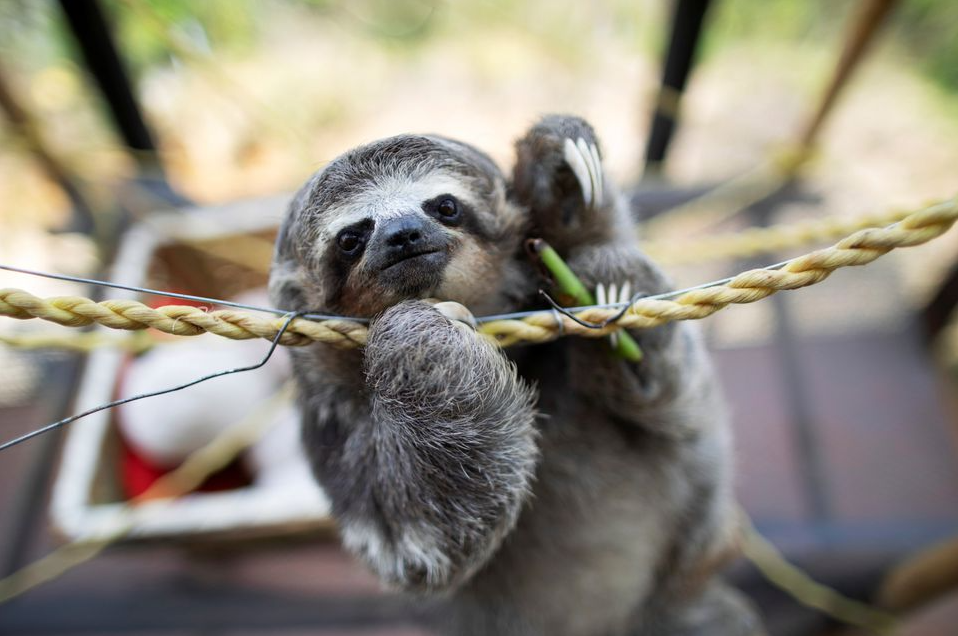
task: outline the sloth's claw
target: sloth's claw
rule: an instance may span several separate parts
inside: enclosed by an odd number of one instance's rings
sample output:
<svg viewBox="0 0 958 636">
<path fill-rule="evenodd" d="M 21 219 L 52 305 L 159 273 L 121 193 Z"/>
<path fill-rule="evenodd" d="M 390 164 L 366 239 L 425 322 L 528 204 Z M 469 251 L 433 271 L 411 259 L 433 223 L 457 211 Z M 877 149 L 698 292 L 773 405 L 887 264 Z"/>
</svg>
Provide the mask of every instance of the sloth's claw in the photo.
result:
<svg viewBox="0 0 958 636">
<path fill-rule="evenodd" d="M 602 166 L 597 146 L 592 142 L 589 147 L 593 170 L 592 175 L 594 178 L 593 186 L 595 207 L 601 207 L 604 203 L 604 182 Z"/>
<path fill-rule="evenodd" d="M 574 141 L 570 138 L 564 139 L 563 156 L 578 180 L 584 201 L 587 207 L 593 209 L 602 205 L 604 196 L 604 188 L 601 163 L 596 145 L 588 143 L 581 137 Z"/>
<path fill-rule="evenodd" d="M 565 160 L 572 170 L 576 177 L 579 183 L 583 198 L 587 206 L 591 207 L 593 194 L 592 187 L 592 180 L 589 174 L 589 169 L 584 157 L 576 143 L 571 139 L 567 138 L 564 140 L 563 155 Z"/>
<path fill-rule="evenodd" d="M 598 283 L 595 288 L 595 297 L 597 305 L 615 304 L 629 303 L 631 299 L 631 283 L 627 280 L 620 287 L 616 283 L 612 283 L 607 286 L 602 283 Z M 609 335 L 610 344 L 615 348 L 618 344 L 619 336 L 618 331 Z"/>
<path fill-rule="evenodd" d="M 468 308 L 461 304 L 453 301 L 436 302 L 433 307 L 449 320 L 461 323 L 470 327 L 474 330 L 477 328 L 477 323 L 475 318 Z"/>
<path fill-rule="evenodd" d="M 616 304 L 628 303 L 631 299 L 631 282 L 627 280 L 620 285 L 613 283 L 607 285 L 603 283 L 596 283 L 594 295 L 597 305 Z"/>
</svg>

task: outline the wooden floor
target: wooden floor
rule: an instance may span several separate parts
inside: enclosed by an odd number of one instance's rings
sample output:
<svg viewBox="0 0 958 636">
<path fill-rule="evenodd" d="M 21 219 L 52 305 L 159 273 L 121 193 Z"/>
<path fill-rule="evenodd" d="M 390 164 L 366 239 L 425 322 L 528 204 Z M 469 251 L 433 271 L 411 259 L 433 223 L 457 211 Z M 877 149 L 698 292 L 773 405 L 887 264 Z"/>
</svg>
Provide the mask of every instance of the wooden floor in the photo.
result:
<svg viewBox="0 0 958 636">
<path fill-rule="evenodd" d="M 958 533 L 958 465 L 949 396 L 912 329 L 848 334 L 717 349 L 715 355 L 734 414 L 738 454 L 738 493 L 761 531 L 817 576 L 853 594 L 868 594 L 884 568 L 911 549 Z M 267 550 L 244 552 L 190 552 L 168 547 L 117 548 L 0 608 L 0 635 L 75 634 L 251 635 L 255 634 L 401 636 L 424 634 L 415 614 L 399 600 L 378 594 L 376 582 L 333 545 L 327 544 L 274 545 Z M 5 567 L 28 562 L 53 548 L 40 505 L 38 518 L 26 524 L 25 545 L 12 546 L 29 506 L 22 500 L 40 444 L 34 442 L 4 453 L 0 461 L 0 538 Z M 821 628 L 821 618 L 803 610 L 763 583 L 748 566 L 738 565 L 731 574 L 761 604 L 774 634 L 812 634 Z M 52 406 L 42 401 L 28 406 L 0 410 L 0 428 L 5 438 L 40 424 Z"/>
</svg>

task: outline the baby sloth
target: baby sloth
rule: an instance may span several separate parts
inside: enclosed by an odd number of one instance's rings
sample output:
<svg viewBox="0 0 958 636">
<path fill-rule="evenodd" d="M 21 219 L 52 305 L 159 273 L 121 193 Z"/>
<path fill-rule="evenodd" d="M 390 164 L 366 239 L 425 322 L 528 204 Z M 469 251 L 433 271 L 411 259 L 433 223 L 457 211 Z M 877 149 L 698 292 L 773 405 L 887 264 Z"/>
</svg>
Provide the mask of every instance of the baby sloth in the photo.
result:
<svg viewBox="0 0 958 636">
<path fill-rule="evenodd" d="M 638 249 L 627 209 L 602 170 L 593 128 L 576 117 L 546 116 L 516 143 L 517 161 L 510 182 L 483 152 L 444 137 L 401 135 L 350 150 L 312 177 L 295 197 L 278 236 L 270 284 L 273 301 L 280 307 L 371 318 L 366 349 L 339 351 L 320 344 L 292 350 L 304 427 L 303 440 L 317 478 L 330 497 L 346 548 L 360 556 L 386 583 L 440 603 L 443 633 L 463 635 L 567 636 L 753 634 L 762 629 L 746 602 L 712 576 L 732 551 L 734 522 L 727 418 L 710 363 L 687 323 L 631 332 L 645 354 L 638 364 L 614 356 L 607 340 L 566 338 L 547 344 L 501 350 L 452 315 L 497 313 L 543 307 L 538 288 L 549 289 L 523 251 L 524 239 L 538 236 L 554 246 L 588 287 L 612 284 L 650 295 L 668 290 L 665 278 Z M 426 298 L 453 301 L 434 306 Z"/>
</svg>

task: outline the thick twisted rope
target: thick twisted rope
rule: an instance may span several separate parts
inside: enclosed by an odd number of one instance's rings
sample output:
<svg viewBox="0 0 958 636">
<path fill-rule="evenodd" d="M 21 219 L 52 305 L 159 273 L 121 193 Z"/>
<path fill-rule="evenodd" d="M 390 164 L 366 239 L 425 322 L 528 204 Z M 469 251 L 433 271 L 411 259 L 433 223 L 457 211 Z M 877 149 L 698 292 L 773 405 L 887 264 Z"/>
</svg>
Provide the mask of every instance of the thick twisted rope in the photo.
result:
<svg viewBox="0 0 958 636">
<path fill-rule="evenodd" d="M 775 225 L 768 227 L 752 227 L 733 233 L 726 233 L 687 239 L 668 239 L 645 241 L 642 250 L 660 265 L 677 265 L 715 260 L 753 257 L 758 255 L 788 250 L 814 243 L 822 243 L 838 239 L 860 229 L 886 226 L 900 221 L 909 215 L 910 211 L 895 210 L 883 213 L 866 215 L 852 219 L 828 218 L 806 220 L 794 223 Z"/>
<path fill-rule="evenodd" d="M 154 309 L 134 300 L 109 300 L 97 302 L 81 297 L 66 296 L 43 299 L 19 289 L 1 289 L 0 294 L 0 315 L 21 319 L 37 318 L 70 327 L 86 326 L 95 323 L 114 329 L 133 330 L 152 328 L 172 335 L 189 336 L 209 333 L 236 340 L 256 338 L 273 339 L 285 322 L 284 318 L 273 318 L 233 309 L 207 311 L 193 306 L 169 305 Z M 366 326 L 349 320 L 334 320 L 312 321 L 299 318 L 294 319 L 280 340 L 283 345 L 298 346 L 319 342 L 350 348 L 365 345 Z"/>
<path fill-rule="evenodd" d="M 895 248 L 919 245 L 943 234 L 958 220 L 958 197 L 947 201 L 926 207 L 910 214 L 893 226 L 858 231 L 833 246 L 790 260 L 778 269 L 760 269 L 748 271 L 719 283 L 684 292 L 671 299 L 649 298 L 637 300 L 617 322 L 602 329 L 590 329 L 563 317 L 564 334 L 596 337 L 611 333 L 616 327 L 649 328 L 676 320 L 702 319 L 729 305 L 756 302 L 778 291 L 796 289 L 820 282 L 836 269 L 869 263 Z M 522 341 L 542 342 L 555 338 L 560 329 L 553 313 L 541 312 L 520 320 L 503 320 L 486 323 L 480 328 L 506 346 Z M 593 323 L 600 323 L 616 315 L 616 310 L 608 308 L 588 308 L 576 314 L 579 319 Z"/>
<path fill-rule="evenodd" d="M 776 268 L 749 270 L 729 279 L 685 291 L 636 300 L 618 320 L 600 329 L 592 329 L 551 311 L 535 312 L 520 318 L 480 321 L 479 331 L 504 347 L 524 342 L 537 343 L 550 341 L 562 335 L 601 337 L 621 328 L 650 328 L 672 321 L 704 318 L 729 305 L 756 302 L 778 291 L 796 289 L 820 282 L 836 269 L 869 263 L 893 249 L 923 244 L 945 233 L 958 219 L 958 197 L 910 213 L 895 225 L 858 231 L 832 246 L 795 258 Z M 274 338 L 284 322 L 282 318 L 269 318 L 233 309 L 206 312 L 193 306 L 167 306 L 154 309 L 132 300 L 110 300 L 98 302 L 78 297 L 61 297 L 42 299 L 19 289 L 0 289 L 0 315 L 21 319 L 37 318 L 68 326 L 84 326 L 95 322 L 109 328 L 131 330 L 151 327 L 173 335 L 195 335 L 206 332 L 233 339 Z M 282 345 L 299 346 L 319 341 L 346 349 L 365 345 L 367 331 L 365 325 L 346 319 L 310 320 L 299 318 L 294 320 L 280 341 Z M 620 307 L 587 307 L 574 315 L 581 320 L 590 323 L 601 323 L 617 316 Z"/>
<path fill-rule="evenodd" d="M 134 353 L 142 353 L 154 347 L 158 342 L 149 332 L 141 331 L 129 335 L 107 334 L 100 332 L 72 332 L 68 334 L 52 333 L 31 333 L 19 335 L 0 334 L 0 343 L 9 347 L 27 350 L 50 349 L 56 349 L 89 352 L 103 348 L 113 348 Z"/>
</svg>

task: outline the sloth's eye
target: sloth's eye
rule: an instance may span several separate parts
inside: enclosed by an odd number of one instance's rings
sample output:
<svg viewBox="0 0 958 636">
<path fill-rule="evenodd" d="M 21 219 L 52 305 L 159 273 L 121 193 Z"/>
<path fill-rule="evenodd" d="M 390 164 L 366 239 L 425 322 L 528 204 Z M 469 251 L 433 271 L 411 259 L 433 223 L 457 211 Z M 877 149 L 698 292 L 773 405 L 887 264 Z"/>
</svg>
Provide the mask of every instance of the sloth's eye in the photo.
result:
<svg viewBox="0 0 958 636">
<path fill-rule="evenodd" d="M 436 208 L 436 211 L 442 221 L 449 222 L 454 222 L 458 220 L 461 214 L 460 207 L 455 199 L 451 198 L 444 198 L 439 201 Z"/>
<path fill-rule="evenodd" d="M 362 238 L 358 233 L 351 231 L 344 231 L 338 236 L 337 241 L 339 248 L 348 255 L 352 255 L 356 253 L 362 245 Z"/>
<path fill-rule="evenodd" d="M 424 212 L 441 223 L 448 226 L 455 227 L 461 224 L 464 220 L 464 211 L 463 207 L 455 197 L 449 194 L 444 194 L 426 201 L 421 205 Z"/>
<path fill-rule="evenodd" d="M 447 218 L 454 217 L 459 213 L 458 207 L 453 199 L 447 198 L 439 202 L 437 210 L 440 215 Z"/>
</svg>

